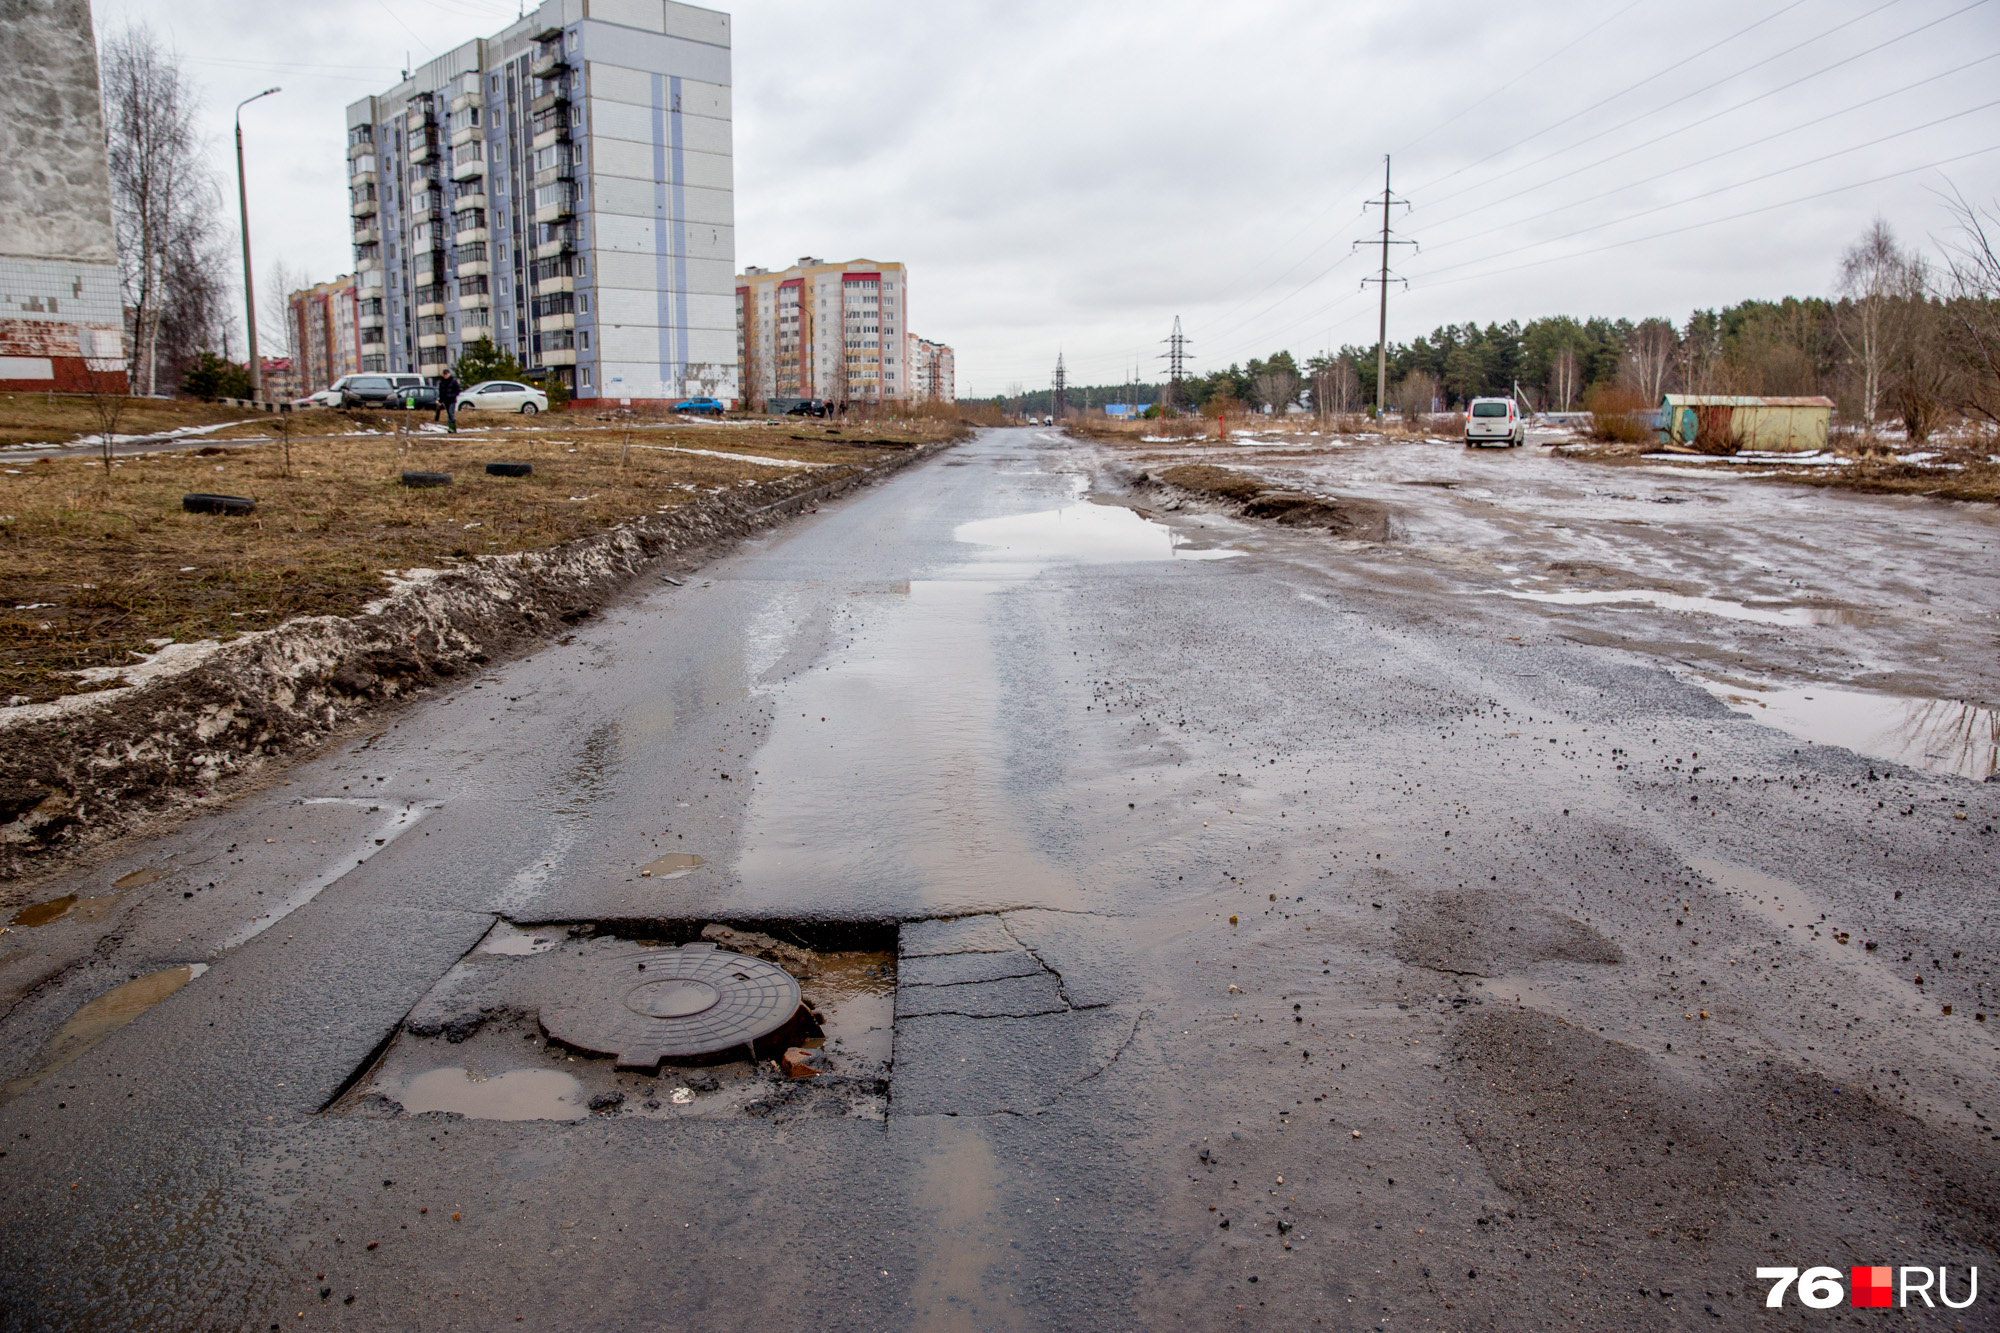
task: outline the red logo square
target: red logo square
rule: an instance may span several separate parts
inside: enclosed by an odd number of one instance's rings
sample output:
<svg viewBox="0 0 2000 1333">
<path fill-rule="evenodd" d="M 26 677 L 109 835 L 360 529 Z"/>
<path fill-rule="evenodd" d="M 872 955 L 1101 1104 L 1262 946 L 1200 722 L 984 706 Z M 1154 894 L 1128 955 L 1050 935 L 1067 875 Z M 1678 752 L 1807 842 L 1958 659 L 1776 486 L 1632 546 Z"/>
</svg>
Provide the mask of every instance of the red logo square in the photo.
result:
<svg viewBox="0 0 2000 1333">
<path fill-rule="evenodd" d="M 1851 1267 L 1850 1306 L 1856 1308 L 1885 1308 L 1891 1306 L 1892 1268 L 1885 1266 Z"/>
</svg>

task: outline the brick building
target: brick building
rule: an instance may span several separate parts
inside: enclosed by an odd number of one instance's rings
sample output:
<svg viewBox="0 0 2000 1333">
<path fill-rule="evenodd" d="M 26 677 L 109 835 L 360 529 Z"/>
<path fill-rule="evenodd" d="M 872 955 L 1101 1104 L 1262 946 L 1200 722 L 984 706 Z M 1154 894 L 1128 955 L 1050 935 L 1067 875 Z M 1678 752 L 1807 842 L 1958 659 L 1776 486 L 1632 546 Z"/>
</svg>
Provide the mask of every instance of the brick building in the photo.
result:
<svg viewBox="0 0 2000 1333">
<path fill-rule="evenodd" d="M 344 375 L 362 371 L 356 280 L 351 274 L 343 276 L 290 294 L 289 302 L 297 359 L 295 368 L 298 397 L 324 389 Z"/>
</svg>

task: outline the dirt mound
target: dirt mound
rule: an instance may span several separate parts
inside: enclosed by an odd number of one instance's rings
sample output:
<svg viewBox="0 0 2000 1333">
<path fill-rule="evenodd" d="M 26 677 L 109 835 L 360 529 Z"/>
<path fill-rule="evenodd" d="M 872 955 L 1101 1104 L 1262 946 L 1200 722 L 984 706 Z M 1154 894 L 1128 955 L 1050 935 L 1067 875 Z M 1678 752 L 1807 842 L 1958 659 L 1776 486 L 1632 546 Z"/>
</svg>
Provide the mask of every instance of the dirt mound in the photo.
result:
<svg viewBox="0 0 2000 1333">
<path fill-rule="evenodd" d="M 1141 482 L 1152 481 L 1206 498 L 1232 503 L 1243 516 L 1291 526 L 1322 529 L 1345 539 L 1364 541 L 1386 541 L 1389 535 L 1388 510 L 1376 502 L 1346 498 L 1324 497 L 1271 486 L 1257 478 L 1230 469 L 1204 464 L 1185 464 L 1166 468 L 1153 477 L 1141 476 Z"/>
<path fill-rule="evenodd" d="M 1586 924 L 1559 913 L 1533 906 L 1519 895 L 1484 889 L 1438 893 L 1400 913 L 1395 953 L 1404 962 L 1442 972 L 1479 976 L 1499 976 L 1540 961 L 1616 964 L 1624 957 L 1614 943 Z"/>
</svg>

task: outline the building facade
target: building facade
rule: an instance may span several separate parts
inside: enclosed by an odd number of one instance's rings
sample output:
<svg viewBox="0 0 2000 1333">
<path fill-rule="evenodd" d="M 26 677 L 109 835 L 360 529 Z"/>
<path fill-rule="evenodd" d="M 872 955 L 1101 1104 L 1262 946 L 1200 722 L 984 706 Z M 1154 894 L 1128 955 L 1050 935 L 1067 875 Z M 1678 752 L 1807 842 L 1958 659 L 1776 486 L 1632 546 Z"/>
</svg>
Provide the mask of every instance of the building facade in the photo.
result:
<svg viewBox="0 0 2000 1333">
<path fill-rule="evenodd" d="M 909 396 L 912 401 L 955 402 L 955 359 L 952 347 L 910 334 L 907 338 L 906 360 L 908 364 L 911 389 Z"/>
<path fill-rule="evenodd" d="M 0 81 L 0 390 L 126 391 L 124 316 L 94 35 L 88 0 L 43 0 L 34 4 L 0 4 L 0 51 L 7 52 L 7 77 Z"/>
<path fill-rule="evenodd" d="M 730 16 L 665 0 L 547 0 L 495 36 L 474 40 L 419 68 L 393 89 L 350 105 L 347 117 L 361 369 L 439 374 L 482 336 L 567 388 L 580 403 L 673 399 L 700 392 L 736 397 L 736 362 L 732 345 L 733 201 Z"/>
<path fill-rule="evenodd" d="M 908 278 L 903 264 L 858 260 L 837 264 L 806 256 L 789 269 L 775 271 L 749 266 L 736 279 L 736 376 L 744 405 L 758 409 L 774 398 L 814 398 L 842 404 L 904 400 L 910 396 L 905 340 L 908 326 Z"/>
<path fill-rule="evenodd" d="M 325 389 L 341 377 L 361 370 L 361 353 L 357 289 L 354 275 L 343 276 L 290 294 L 288 301 L 296 359 L 297 397 Z"/>
</svg>

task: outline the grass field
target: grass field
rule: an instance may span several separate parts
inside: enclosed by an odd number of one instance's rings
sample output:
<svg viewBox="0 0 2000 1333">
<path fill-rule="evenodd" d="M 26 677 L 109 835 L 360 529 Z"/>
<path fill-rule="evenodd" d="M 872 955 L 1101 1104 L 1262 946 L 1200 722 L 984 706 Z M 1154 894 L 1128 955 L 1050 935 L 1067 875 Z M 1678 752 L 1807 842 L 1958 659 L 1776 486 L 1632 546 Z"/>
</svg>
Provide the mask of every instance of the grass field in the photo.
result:
<svg viewBox="0 0 2000 1333">
<path fill-rule="evenodd" d="M 0 701 L 39 701 L 106 686 L 73 673 L 135 663 L 161 640 L 225 639 L 306 614 L 353 614 L 388 590 L 382 571 L 441 567 L 475 556 L 539 549 L 734 487 L 811 472 L 832 480 L 881 456 L 892 444 L 947 438 L 957 429 L 948 422 L 866 427 L 869 441 L 849 444 L 816 425 L 637 426 L 627 431 L 546 418 L 493 431 L 333 438 L 293 435 L 289 471 L 279 444 L 219 448 L 199 439 L 182 451 L 118 457 L 109 470 L 90 457 L 0 464 Z M 180 501 L 190 491 L 241 495 L 257 500 L 255 514 L 234 518 L 184 513 Z M 405 469 L 452 473 L 451 486 L 409 490 L 398 483 Z M 485 475 L 487 461 L 531 462 L 534 475 L 516 480 Z M 355 428 L 342 413 L 313 414 Z M 269 429 L 267 417 L 244 430 Z"/>
</svg>

